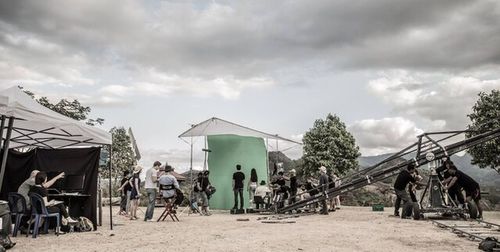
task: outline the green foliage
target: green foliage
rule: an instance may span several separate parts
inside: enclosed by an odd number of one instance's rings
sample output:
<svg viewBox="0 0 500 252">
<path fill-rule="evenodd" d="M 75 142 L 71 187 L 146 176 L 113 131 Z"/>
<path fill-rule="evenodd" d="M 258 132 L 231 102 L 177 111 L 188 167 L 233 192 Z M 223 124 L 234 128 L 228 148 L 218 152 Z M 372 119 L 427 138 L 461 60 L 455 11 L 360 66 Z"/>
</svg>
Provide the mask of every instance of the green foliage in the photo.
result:
<svg viewBox="0 0 500 252">
<path fill-rule="evenodd" d="M 468 115 L 468 116 L 472 123 L 467 128 L 473 132 L 468 133 L 466 137 L 471 137 L 485 132 L 489 130 L 495 129 L 500 127 L 500 90 L 493 90 L 490 94 L 482 92 L 478 94 L 479 98 L 472 109 L 472 113 Z M 500 167 L 500 138 L 495 139 L 473 147 L 468 150 L 473 158 L 472 163 L 477 165 L 481 168 L 491 167 L 492 168 Z"/>
<path fill-rule="evenodd" d="M 128 136 L 124 127 L 114 127 L 109 131 L 112 135 L 112 153 L 111 158 L 113 165 L 113 172 L 112 177 L 116 178 L 122 176 L 123 172 L 127 170 L 131 171 L 133 166 L 136 165 L 136 161 L 131 145 L 131 141 L 129 136 Z M 107 177 L 107 170 L 103 169 L 102 174 Z"/>
<path fill-rule="evenodd" d="M 315 174 L 320 166 L 325 166 L 330 174 L 332 170 L 340 176 L 344 175 L 350 170 L 357 168 L 358 164 L 357 159 L 360 155 L 358 146 L 356 145 L 354 137 L 348 132 L 344 123 L 335 115 L 328 114 L 325 120 L 320 119 L 316 120 L 313 127 L 303 137 L 304 148 L 303 161 L 303 176 L 310 176 Z"/>
<path fill-rule="evenodd" d="M 33 92 L 26 90 L 19 86 L 22 90 L 40 104 L 54 111 L 71 118 L 80 121 L 88 120 L 86 122 L 86 124 L 93 126 L 97 124 L 102 125 L 105 119 L 100 118 L 94 119 L 88 118 L 88 114 L 91 112 L 91 108 L 87 106 L 83 106 L 78 100 L 74 99 L 73 101 L 69 101 L 66 99 L 62 99 L 58 102 L 53 104 L 49 101 L 47 97 L 41 97 L 36 100 L 35 95 Z"/>
</svg>

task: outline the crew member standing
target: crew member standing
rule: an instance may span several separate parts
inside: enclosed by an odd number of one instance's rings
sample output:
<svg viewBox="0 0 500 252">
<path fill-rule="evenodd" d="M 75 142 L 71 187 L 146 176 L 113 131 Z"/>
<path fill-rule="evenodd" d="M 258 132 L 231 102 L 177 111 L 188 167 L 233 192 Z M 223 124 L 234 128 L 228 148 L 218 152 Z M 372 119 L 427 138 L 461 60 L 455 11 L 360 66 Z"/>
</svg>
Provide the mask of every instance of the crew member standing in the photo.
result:
<svg viewBox="0 0 500 252">
<path fill-rule="evenodd" d="M 328 189 L 328 180 L 327 171 L 326 167 L 322 166 L 319 169 L 320 173 L 319 182 L 319 186 L 322 191 L 322 192 L 325 197 L 321 200 L 322 208 L 320 214 L 327 215 L 328 215 L 328 209 L 326 200 L 327 196 L 326 192 Z"/>
<path fill-rule="evenodd" d="M 236 165 L 236 169 L 237 171 L 233 173 L 233 177 L 232 184 L 234 195 L 234 204 L 233 209 L 237 209 L 238 203 L 238 194 L 240 198 L 240 210 L 243 210 L 244 203 L 243 194 L 243 190 L 244 186 L 243 182 L 245 178 L 245 176 L 243 172 L 241 172 L 241 165 L 237 164 L 239 165 Z"/>
<path fill-rule="evenodd" d="M 296 171 L 297 170 L 293 169 L 289 171 L 290 177 L 290 193 L 289 204 L 292 204 L 296 202 L 296 198 L 298 187 L 296 175 Z"/>
<path fill-rule="evenodd" d="M 155 204 L 156 200 L 157 186 L 158 176 L 157 178 L 159 168 L 162 164 L 158 161 L 155 161 L 152 167 L 146 171 L 145 182 L 145 189 L 147 194 L 148 200 L 147 210 L 146 210 L 145 214 L 144 221 L 148 221 L 152 220 L 154 212 Z"/>
<path fill-rule="evenodd" d="M 416 179 L 415 179 L 414 175 L 413 175 L 416 169 L 414 164 L 413 163 L 409 163 L 406 170 L 402 170 L 397 177 L 394 186 L 395 192 L 397 197 L 400 198 L 403 202 L 403 209 L 402 213 L 401 218 L 405 218 L 409 217 L 407 211 L 410 207 L 412 203 L 412 201 L 406 190 L 407 185 L 411 182 L 413 183 L 417 183 Z"/>
</svg>

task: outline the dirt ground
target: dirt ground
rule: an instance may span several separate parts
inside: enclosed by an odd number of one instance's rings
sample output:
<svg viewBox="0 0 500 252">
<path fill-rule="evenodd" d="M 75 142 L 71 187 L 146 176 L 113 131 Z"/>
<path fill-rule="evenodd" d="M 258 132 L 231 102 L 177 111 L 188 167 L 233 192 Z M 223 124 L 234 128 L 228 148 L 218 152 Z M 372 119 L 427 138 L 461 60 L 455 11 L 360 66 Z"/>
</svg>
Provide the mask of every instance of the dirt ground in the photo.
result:
<svg viewBox="0 0 500 252">
<path fill-rule="evenodd" d="M 69 251 L 73 252 L 96 251 L 260 251 L 477 251 L 478 242 L 469 241 L 437 227 L 425 220 L 419 221 L 407 220 L 391 217 L 392 209 L 386 208 L 384 212 L 372 212 L 371 208 L 355 207 L 341 207 L 343 208 L 327 216 L 319 215 L 310 215 L 287 219 L 296 223 L 278 224 L 267 224 L 257 220 L 261 215 L 252 214 L 242 215 L 231 215 L 227 212 L 216 212 L 211 216 L 179 214 L 180 222 L 174 223 L 170 220 L 163 222 L 145 222 L 141 220 L 131 221 L 122 216 L 114 215 L 114 230 L 109 229 L 109 215 L 104 215 L 103 224 L 96 232 L 63 234 L 57 237 L 52 233 L 33 239 L 22 235 L 12 239 L 18 244 L 11 251 Z M 487 212 L 484 219 L 496 223 L 500 223 L 500 212 Z M 155 208 L 155 218 L 161 214 L 162 208 Z M 236 221 L 240 218 L 248 218 L 250 221 Z M 138 214 L 143 216 L 144 207 Z"/>
</svg>

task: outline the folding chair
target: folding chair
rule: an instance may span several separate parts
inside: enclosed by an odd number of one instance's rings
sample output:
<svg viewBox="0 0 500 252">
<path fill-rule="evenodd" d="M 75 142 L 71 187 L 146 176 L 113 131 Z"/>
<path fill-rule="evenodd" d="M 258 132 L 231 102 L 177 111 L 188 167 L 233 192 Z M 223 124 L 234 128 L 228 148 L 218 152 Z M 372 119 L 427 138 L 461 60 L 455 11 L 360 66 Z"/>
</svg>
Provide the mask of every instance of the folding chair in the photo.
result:
<svg viewBox="0 0 500 252">
<path fill-rule="evenodd" d="M 11 213 L 11 215 L 16 217 L 15 219 L 14 228 L 12 234 L 13 237 L 16 237 L 20 226 L 21 225 L 21 221 L 24 216 L 29 216 L 29 214 L 25 198 L 20 194 L 15 192 L 10 192 L 8 195 L 8 200 Z"/>
<path fill-rule="evenodd" d="M 44 229 L 46 233 L 48 232 L 49 222 L 46 218 L 54 217 L 56 218 L 56 228 L 55 232 L 57 236 L 59 235 L 60 225 L 60 213 L 49 213 L 45 205 L 43 198 L 39 194 L 33 193 L 28 194 L 30 197 L 32 213 L 31 214 L 28 230 L 30 230 L 33 218 L 34 216 L 34 222 L 35 220 L 32 238 L 36 238 L 39 232 L 39 228 L 42 218 L 45 218 Z M 28 236 L 28 233 L 25 235 Z"/>
<path fill-rule="evenodd" d="M 179 221 L 178 217 L 177 217 L 175 208 L 175 204 L 177 201 L 177 193 L 172 196 L 167 198 L 163 197 L 165 208 L 165 209 L 157 220 L 157 222 L 166 220 L 166 217 L 170 216 L 173 221 Z M 172 190 L 175 190 L 175 187 L 172 185 L 164 185 L 160 184 L 160 192 Z"/>
</svg>

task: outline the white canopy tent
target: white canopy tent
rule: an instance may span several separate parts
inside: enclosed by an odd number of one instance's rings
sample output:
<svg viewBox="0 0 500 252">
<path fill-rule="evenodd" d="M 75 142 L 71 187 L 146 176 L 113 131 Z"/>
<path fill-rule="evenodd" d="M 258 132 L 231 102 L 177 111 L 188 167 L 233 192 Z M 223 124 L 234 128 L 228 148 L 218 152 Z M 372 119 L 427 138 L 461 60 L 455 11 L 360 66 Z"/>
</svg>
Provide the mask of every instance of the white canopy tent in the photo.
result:
<svg viewBox="0 0 500 252">
<path fill-rule="evenodd" d="M 179 135 L 179 138 L 198 137 L 202 136 L 206 138 L 207 136 L 216 135 L 232 135 L 245 136 L 256 137 L 266 139 L 266 144 L 268 139 L 279 141 L 284 141 L 300 145 L 302 145 L 302 143 L 289 139 L 281 137 L 276 134 L 271 134 L 260 131 L 247 127 L 234 123 L 221 119 L 214 117 L 192 126 L 190 129 Z M 191 176 L 191 182 L 192 180 L 192 170 L 193 166 L 192 162 L 193 158 L 193 143 L 191 139 L 191 162 L 190 166 Z M 206 159 L 206 151 L 205 153 L 205 161 Z M 268 146 L 265 147 L 269 150 Z M 205 142 L 206 145 L 206 139 Z"/>
<path fill-rule="evenodd" d="M 288 139 L 281 137 L 276 134 L 272 134 L 266 133 L 240 125 L 227 121 L 214 117 L 195 125 L 190 129 L 186 131 L 179 136 L 180 138 L 189 137 L 204 136 L 215 135 L 230 134 L 242 136 L 246 136 L 257 137 L 267 139 L 280 140 L 298 144 L 302 144 L 301 143 Z"/>
<path fill-rule="evenodd" d="M 12 87 L 0 92 L 0 115 L 10 118 L 15 118 L 10 139 L 10 148 L 31 147 L 53 148 L 54 149 L 72 146 L 86 146 L 107 145 L 111 144 L 111 135 L 107 132 L 98 128 L 89 126 L 83 123 L 53 111 L 41 105 L 17 87 Z"/>
<path fill-rule="evenodd" d="M 0 91 L 0 148 L 4 150 L 0 165 L 0 188 L 1 190 L 5 171 L 5 167 L 7 160 L 8 149 L 17 148 L 29 148 L 38 147 L 52 149 L 58 149 L 70 147 L 84 147 L 112 145 L 112 137 L 109 133 L 96 127 L 92 127 L 53 111 L 41 105 L 16 86 Z M 109 162 L 109 169 L 111 169 L 111 162 Z M 110 219 L 111 217 L 111 207 L 110 209 Z"/>
</svg>

